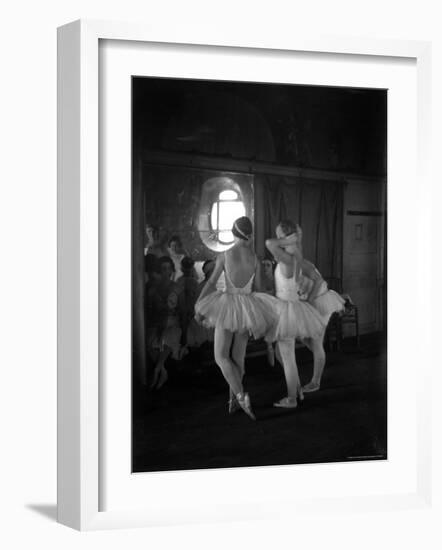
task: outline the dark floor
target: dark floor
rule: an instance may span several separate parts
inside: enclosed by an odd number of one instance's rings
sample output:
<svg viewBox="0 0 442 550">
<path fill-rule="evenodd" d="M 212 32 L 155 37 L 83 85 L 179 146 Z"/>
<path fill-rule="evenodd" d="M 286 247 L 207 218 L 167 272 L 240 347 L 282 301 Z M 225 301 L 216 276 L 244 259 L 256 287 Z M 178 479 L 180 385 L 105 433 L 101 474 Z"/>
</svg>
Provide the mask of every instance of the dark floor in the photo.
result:
<svg viewBox="0 0 442 550">
<path fill-rule="evenodd" d="M 247 358 L 245 386 L 251 397 L 257 421 L 253 422 L 242 411 L 232 415 L 227 414 L 228 389 L 216 365 L 208 363 L 202 366 L 195 358 L 189 358 L 185 364 L 171 364 L 169 383 L 156 393 L 147 396 L 135 391 L 133 443 L 133 472 L 293 464 L 370 459 L 385 459 L 387 455 L 387 421 L 386 354 L 384 340 L 378 335 L 362 336 L 359 350 L 352 339 L 345 340 L 342 351 L 327 352 L 327 363 L 320 391 L 306 395 L 303 403 L 294 410 L 272 408 L 272 403 L 286 394 L 282 368 L 278 365 L 273 368 L 267 365 L 265 355 Z M 303 384 L 310 380 L 312 369 L 311 354 L 304 348 L 297 351 L 300 374 Z M 251 346 L 250 353 L 260 350 Z"/>
</svg>

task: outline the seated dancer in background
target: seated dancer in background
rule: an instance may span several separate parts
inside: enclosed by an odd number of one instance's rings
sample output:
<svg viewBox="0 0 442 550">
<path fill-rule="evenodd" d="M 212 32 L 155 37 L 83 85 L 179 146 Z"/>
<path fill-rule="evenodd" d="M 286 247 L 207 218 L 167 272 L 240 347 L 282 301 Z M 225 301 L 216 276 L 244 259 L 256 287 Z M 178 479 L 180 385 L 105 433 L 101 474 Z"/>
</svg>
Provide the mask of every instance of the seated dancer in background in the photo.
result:
<svg viewBox="0 0 442 550">
<path fill-rule="evenodd" d="M 160 237 L 159 227 L 155 226 L 147 223 L 146 228 L 146 242 L 144 250 L 144 255 L 152 254 L 159 258 L 169 255 L 167 249 L 161 242 Z"/>
<path fill-rule="evenodd" d="M 299 270 L 298 281 L 300 298 L 313 306 L 320 314 L 323 320 L 324 326 L 322 333 L 317 339 L 307 338 L 302 341 L 313 353 L 314 357 L 314 362 L 313 375 L 311 381 L 302 388 L 304 392 L 313 392 L 319 390 L 322 376 L 326 361 L 326 357 L 323 344 L 326 329 L 331 316 L 333 313 L 341 311 L 345 309 L 345 300 L 336 292 L 328 289 L 328 285 L 314 264 L 303 258 L 298 246 L 294 251 L 299 263 Z M 298 245 L 302 238 L 302 233 L 298 232 Z"/>
<path fill-rule="evenodd" d="M 146 329 L 147 350 L 155 365 L 151 384 L 151 388 L 159 389 L 168 379 L 168 374 L 164 364 L 170 356 L 176 359 L 180 359 L 180 349 L 181 331 L 178 310 L 178 293 L 176 284 L 172 280 L 174 269 L 174 264 L 168 256 L 158 259 L 160 279 L 149 291 L 147 297 Z"/>
<path fill-rule="evenodd" d="M 175 268 L 175 272 L 173 278 L 175 281 L 182 275 L 181 266 L 181 262 L 186 255 L 186 254 L 183 248 L 182 242 L 179 236 L 175 235 L 169 239 L 168 248 L 167 247 L 168 254 L 174 263 Z"/>
<path fill-rule="evenodd" d="M 199 288 L 198 277 L 194 268 L 195 262 L 192 258 L 188 256 L 184 256 L 180 263 L 180 270 L 182 274 L 176 281 L 177 286 L 180 291 L 184 289 L 190 290 L 194 293 L 197 293 Z"/>
<path fill-rule="evenodd" d="M 199 283 L 199 293 L 200 295 L 205 285 L 214 271 L 216 262 L 212 259 L 208 259 L 203 263 L 202 267 L 202 271 L 204 275 L 204 280 Z"/>
<path fill-rule="evenodd" d="M 274 272 L 276 265 L 274 261 L 268 258 L 264 258 L 261 263 L 262 263 L 263 272 L 262 275 L 262 291 L 274 295 L 275 293 L 275 289 Z"/>
<path fill-rule="evenodd" d="M 277 407 L 290 408 L 296 408 L 298 398 L 302 401 L 303 395 L 295 355 L 295 340 L 309 338 L 316 346 L 322 343 L 324 323 L 318 311 L 309 303 L 299 300 L 297 278 L 300 270 L 299 259 L 298 236 L 296 232 L 297 225 L 290 221 L 281 221 L 276 228 L 277 239 L 266 239 L 266 246 L 278 262 L 275 272 L 275 283 L 276 295 L 279 299 L 278 314 L 278 321 L 274 329 L 265 337 L 269 341 L 276 341 L 278 351 L 282 361 L 287 387 L 287 396 L 273 405 Z"/>
<path fill-rule="evenodd" d="M 144 270 L 145 278 L 144 276 L 145 288 L 145 297 L 146 297 L 150 288 L 151 287 L 159 282 L 160 278 L 160 274 L 159 270 L 158 259 L 155 255 L 149 253 L 144 256 Z"/>
<path fill-rule="evenodd" d="M 182 349 L 180 354 L 181 358 L 188 351 L 186 346 L 190 345 L 188 341 L 188 334 L 191 326 L 196 323 L 194 320 L 194 306 L 199 294 L 199 286 L 196 273 L 194 267 L 194 260 L 186 255 L 181 262 L 181 268 L 182 276 L 176 282 L 178 297 L 178 308 L 182 333 L 182 344 L 186 347 Z"/>
<path fill-rule="evenodd" d="M 252 288 L 259 265 L 258 261 L 253 249 L 253 228 L 249 217 L 240 217 L 233 224 L 234 245 L 227 251 L 218 255 L 215 268 L 204 288 L 195 306 L 196 320 L 215 328 L 214 347 L 215 360 L 230 388 L 229 410 L 230 414 L 241 407 L 251 419 L 255 419 L 251 406 L 249 394 L 244 392 L 243 383 L 245 355 L 249 334 L 257 338 L 263 336 L 275 322 L 275 298 L 262 293 L 253 292 Z M 226 285 L 225 291 L 216 291 L 216 282 L 224 270 Z"/>
</svg>

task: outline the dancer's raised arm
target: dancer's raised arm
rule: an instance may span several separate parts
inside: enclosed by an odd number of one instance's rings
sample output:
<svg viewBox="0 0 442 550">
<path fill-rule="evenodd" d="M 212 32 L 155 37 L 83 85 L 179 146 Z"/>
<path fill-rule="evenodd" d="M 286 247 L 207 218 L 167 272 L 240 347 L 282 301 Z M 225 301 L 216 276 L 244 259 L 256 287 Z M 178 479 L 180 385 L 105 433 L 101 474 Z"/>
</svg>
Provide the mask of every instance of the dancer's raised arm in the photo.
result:
<svg viewBox="0 0 442 550">
<path fill-rule="evenodd" d="M 285 249 L 285 247 L 297 245 L 296 246 L 298 256 L 302 259 L 302 254 L 298 246 L 299 237 L 296 231 L 290 235 L 278 238 L 267 239 L 265 243 L 267 248 L 272 254 L 278 262 L 282 262 L 290 266 L 293 262 L 293 254 L 288 253 Z"/>
</svg>

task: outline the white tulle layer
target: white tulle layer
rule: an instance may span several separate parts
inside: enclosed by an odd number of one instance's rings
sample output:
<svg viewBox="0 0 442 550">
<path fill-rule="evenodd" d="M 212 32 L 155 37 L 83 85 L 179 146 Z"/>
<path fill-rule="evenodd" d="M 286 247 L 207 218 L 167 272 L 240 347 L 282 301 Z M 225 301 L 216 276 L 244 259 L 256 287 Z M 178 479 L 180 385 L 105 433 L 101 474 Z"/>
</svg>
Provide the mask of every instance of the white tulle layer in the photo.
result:
<svg viewBox="0 0 442 550">
<path fill-rule="evenodd" d="M 208 295 L 198 302 L 195 307 L 195 311 L 205 317 L 204 326 L 222 328 L 234 332 L 243 332 L 247 331 L 255 338 L 260 338 L 270 331 L 275 325 L 277 321 L 278 304 L 279 300 L 267 294 L 256 292 L 245 294 L 232 294 L 227 292 L 217 291 Z"/>
<path fill-rule="evenodd" d="M 345 301 L 339 294 L 332 290 L 328 290 L 327 292 L 319 296 L 314 300 L 313 299 L 313 304 L 316 309 L 327 322 L 332 314 L 336 312 L 341 311 L 345 309 Z"/>
<path fill-rule="evenodd" d="M 302 301 L 288 301 L 278 300 L 279 303 L 277 311 L 278 321 L 274 328 L 266 334 L 266 341 L 273 341 L 291 339 L 296 339 L 315 338 L 322 335 L 326 326 L 321 315 L 313 306 L 306 302 Z"/>
</svg>

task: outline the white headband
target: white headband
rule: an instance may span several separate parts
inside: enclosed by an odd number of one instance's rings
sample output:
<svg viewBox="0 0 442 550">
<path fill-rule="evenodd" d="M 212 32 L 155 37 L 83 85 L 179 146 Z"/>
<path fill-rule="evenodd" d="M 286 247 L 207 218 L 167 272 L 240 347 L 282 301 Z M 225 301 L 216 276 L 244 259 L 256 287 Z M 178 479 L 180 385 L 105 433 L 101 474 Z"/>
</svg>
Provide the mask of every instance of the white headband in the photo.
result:
<svg viewBox="0 0 442 550">
<path fill-rule="evenodd" d="M 246 240 L 249 240 L 250 236 L 247 236 L 244 232 L 240 230 L 235 220 L 234 225 L 234 227 L 236 231 L 242 235 Z"/>
</svg>

